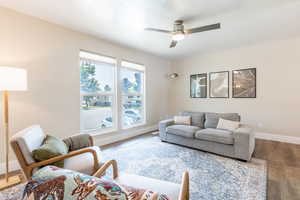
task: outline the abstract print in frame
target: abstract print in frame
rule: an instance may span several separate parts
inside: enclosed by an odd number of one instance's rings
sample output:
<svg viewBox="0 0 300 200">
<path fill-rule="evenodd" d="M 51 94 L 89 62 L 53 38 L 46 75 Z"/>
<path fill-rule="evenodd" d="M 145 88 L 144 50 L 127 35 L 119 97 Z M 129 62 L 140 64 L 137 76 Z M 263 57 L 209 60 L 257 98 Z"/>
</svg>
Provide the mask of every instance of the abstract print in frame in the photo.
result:
<svg viewBox="0 0 300 200">
<path fill-rule="evenodd" d="M 210 75 L 209 88 L 210 94 L 210 98 L 229 98 L 229 71 L 223 71 L 219 72 L 211 72 Z"/>
<path fill-rule="evenodd" d="M 256 68 L 247 68 L 249 69 L 234 70 L 232 73 L 232 97 L 235 98 L 256 98 Z"/>
<path fill-rule="evenodd" d="M 207 98 L 207 74 L 205 73 L 201 74 L 195 74 L 190 76 L 190 97 L 193 98 Z"/>
</svg>

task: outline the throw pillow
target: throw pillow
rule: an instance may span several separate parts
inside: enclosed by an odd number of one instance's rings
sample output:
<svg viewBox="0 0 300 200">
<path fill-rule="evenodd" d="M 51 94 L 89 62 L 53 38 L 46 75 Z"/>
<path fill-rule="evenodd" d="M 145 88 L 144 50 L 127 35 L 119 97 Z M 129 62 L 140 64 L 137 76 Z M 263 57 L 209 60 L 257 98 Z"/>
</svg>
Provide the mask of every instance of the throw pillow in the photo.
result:
<svg viewBox="0 0 300 200">
<path fill-rule="evenodd" d="M 43 161 L 60 155 L 64 155 L 68 153 L 68 148 L 66 144 L 60 139 L 56 137 L 48 135 L 47 136 L 43 142 L 43 144 L 37 149 L 33 150 L 32 154 L 34 159 L 37 161 Z M 64 160 L 53 163 L 51 164 L 62 168 L 64 167 Z"/>
<path fill-rule="evenodd" d="M 233 131 L 238 128 L 239 128 L 240 122 L 235 121 L 227 120 L 220 118 L 217 126 L 217 129 L 221 129 Z"/>
<path fill-rule="evenodd" d="M 220 118 L 226 119 L 227 120 L 236 121 L 240 121 L 240 116 L 236 113 L 206 113 L 205 117 L 205 121 L 204 126 L 206 128 L 217 128 L 218 122 Z"/>
<path fill-rule="evenodd" d="M 174 119 L 175 124 L 180 125 L 191 125 L 191 116 L 175 116 Z"/>
</svg>

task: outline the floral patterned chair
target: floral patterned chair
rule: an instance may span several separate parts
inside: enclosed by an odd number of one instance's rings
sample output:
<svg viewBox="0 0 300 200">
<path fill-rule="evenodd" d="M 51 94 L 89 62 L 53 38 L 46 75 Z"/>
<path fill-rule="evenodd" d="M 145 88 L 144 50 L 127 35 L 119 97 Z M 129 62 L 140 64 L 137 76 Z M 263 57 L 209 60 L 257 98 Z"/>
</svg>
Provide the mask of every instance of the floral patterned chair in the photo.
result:
<svg viewBox="0 0 300 200">
<path fill-rule="evenodd" d="M 154 179 L 135 175 L 132 174 L 118 173 L 117 162 L 114 160 L 110 160 L 103 165 L 100 169 L 91 176 L 70 170 L 58 168 L 53 166 L 49 166 L 42 168 L 35 172 L 32 178 L 25 187 L 23 199 L 26 198 L 32 200 L 43 200 L 41 199 L 54 200 L 58 199 L 61 200 L 189 200 L 189 177 L 188 172 L 184 172 L 181 185 L 164 181 Z M 109 166 L 113 167 L 112 179 L 101 176 L 105 173 Z"/>
</svg>

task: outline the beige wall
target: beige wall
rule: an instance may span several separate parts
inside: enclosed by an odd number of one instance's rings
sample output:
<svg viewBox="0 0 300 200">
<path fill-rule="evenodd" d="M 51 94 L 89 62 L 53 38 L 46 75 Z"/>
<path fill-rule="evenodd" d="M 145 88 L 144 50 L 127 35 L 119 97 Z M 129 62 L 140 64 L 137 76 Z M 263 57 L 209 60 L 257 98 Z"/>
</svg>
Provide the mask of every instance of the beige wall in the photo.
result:
<svg viewBox="0 0 300 200">
<path fill-rule="evenodd" d="M 207 111 L 216 112 L 237 112 L 241 114 L 243 122 L 250 124 L 255 127 L 257 132 L 261 132 L 282 135 L 300 137 L 299 115 L 300 109 L 300 38 L 288 39 L 288 40 L 268 42 L 224 51 L 192 56 L 183 60 L 173 62 L 173 70 L 180 74 L 179 79 L 175 80 L 170 95 L 171 101 L 171 113 L 174 114 L 181 110 Z M 193 74 L 220 71 L 246 68 L 250 67 L 257 67 L 257 99 L 193 99 L 189 97 L 189 76 Z M 230 97 L 231 95 L 231 85 L 230 87 Z"/>
<path fill-rule="evenodd" d="M 167 114 L 168 86 L 168 81 L 165 76 L 169 71 L 170 67 L 168 61 L 160 58 L 127 48 L 116 45 L 94 37 L 83 34 L 31 17 L 17 13 L 11 10 L 0 8 L 0 65 L 17 66 L 28 70 L 29 83 L 28 84 L 29 90 L 26 92 L 11 93 L 10 100 L 10 106 L 11 132 L 12 134 L 24 128 L 33 124 L 40 124 L 45 131 L 57 136 L 62 137 L 68 136 L 79 132 L 80 121 L 79 108 L 80 103 L 79 82 L 79 50 L 82 49 L 132 61 L 145 64 L 147 76 L 147 95 L 146 99 L 147 105 L 147 122 L 146 126 L 156 125 L 160 118 L 164 118 Z M 3 150 L 3 134 L 1 134 L 1 150 Z M 1 152 L 0 163 L 4 159 Z M 3 133 L 3 127 L 1 127 L 1 133 Z"/>
</svg>

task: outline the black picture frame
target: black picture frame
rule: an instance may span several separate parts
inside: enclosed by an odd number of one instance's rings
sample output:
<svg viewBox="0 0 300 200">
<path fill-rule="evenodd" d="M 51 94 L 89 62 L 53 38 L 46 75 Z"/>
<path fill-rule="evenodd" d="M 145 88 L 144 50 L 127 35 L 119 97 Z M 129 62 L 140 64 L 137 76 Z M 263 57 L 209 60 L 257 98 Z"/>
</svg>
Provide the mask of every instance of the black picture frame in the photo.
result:
<svg viewBox="0 0 300 200">
<path fill-rule="evenodd" d="M 221 71 L 217 72 L 210 72 L 209 75 L 209 97 L 212 98 L 227 98 L 225 99 L 229 98 L 229 77 L 230 79 L 229 75 L 229 71 Z M 226 96 L 212 96 L 212 75 L 216 74 L 220 74 L 221 73 L 226 74 L 227 78 L 227 88 L 226 92 L 227 90 Z"/>
<path fill-rule="evenodd" d="M 208 79 L 207 73 L 203 73 L 199 74 L 194 74 L 190 75 L 190 98 L 207 98 L 207 82 L 208 84 L 207 77 Z M 194 91 L 195 89 L 194 90 L 192 83 L 193 85 L 193 79 L 197 79 L 197 77 L 204 77 L 205 79 L 204 84 L 205 86 L 203 87 L 204 91 L 204 95 L 200 96 L 197 96 Z"/>
<path fill-rule="evenodd" d="M 257 72 L 256 68 L 244 68 L 246 69 L 242 69 L 234 70 L 232 72 L 232 98 L 256 98 L 257 96 Z M 254 91 L 252 93 L 254 94 L 250 95 L 242 96 L 241 95 L 237 95 L 236 92 L 237 89 L 235 81 L 236 81 L 237 77 L 236 78 L 237 74 L 237 73 L 234 72 L 243 72 L 246 71 L 251 71 L 253 75 L 254 74 L 253 80 L 252 80 L 254 85 L 253 86 Z"/>
</svg>

